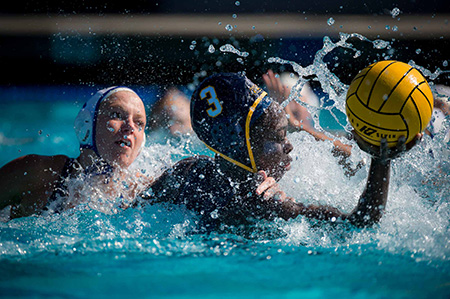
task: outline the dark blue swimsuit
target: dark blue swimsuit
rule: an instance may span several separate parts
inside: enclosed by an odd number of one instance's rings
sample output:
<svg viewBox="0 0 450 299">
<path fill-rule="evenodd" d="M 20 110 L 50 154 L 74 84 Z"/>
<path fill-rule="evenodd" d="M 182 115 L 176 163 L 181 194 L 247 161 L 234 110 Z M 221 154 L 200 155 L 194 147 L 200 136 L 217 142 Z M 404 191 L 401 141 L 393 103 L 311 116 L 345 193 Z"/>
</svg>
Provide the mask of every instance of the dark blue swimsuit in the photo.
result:
<svg viewBox="0 0 450 299">
<path fill-rule="evenodd" d="M 202 225 L 211 228 L 215 228 L 220 223 L 224 223 L 230 225 L 236 225 L 245 224 L 255 219 L 267 218 L 273 218 L 274 208 L 267 205 L 273 205 L 273 202 L 266 201 L 254 193 L 256 189 L 256 184 L 254 180 L 246 180 L 240 183 L 232 180 L 221 169 L 219 165 L 213 158 L 205 156 L 194 156 L 180 161 L 171 168 L 163 173 L 152 185 L 148 196 L 143 196 L 144 199 L 148 199 L 150 203 L 161 202 L 166 202 L 176 204 L 183 204 L 189 209 L 198 213 L 202 220 Z"/>
</svg>

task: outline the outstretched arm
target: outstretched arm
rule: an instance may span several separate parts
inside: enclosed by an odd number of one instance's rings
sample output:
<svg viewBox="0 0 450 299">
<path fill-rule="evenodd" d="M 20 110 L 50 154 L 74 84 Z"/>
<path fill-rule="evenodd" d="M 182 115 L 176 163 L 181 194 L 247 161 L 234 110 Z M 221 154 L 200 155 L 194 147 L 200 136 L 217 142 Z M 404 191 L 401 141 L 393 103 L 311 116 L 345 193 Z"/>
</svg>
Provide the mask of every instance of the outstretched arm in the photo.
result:
<svg viewBox="0 0 450 299">
<path fill-rule="evenodd" d="M 442 97 L 435 97 L 434 100 L 434 107 L 439 109 L 443 112 L 445 116 L 448 116 L 450 113 L 450 106 L 448 100 L 444 100 L 444 98 Z"/>
<path fill-rule="evenodd" d="M 318 141 L 325 141 L 327 140 L 332 142 L 334 146 L 334 153 L 347 157 L 351 155 L 351 146 L 343 143 L 335 139 L 330 137 L 325 134 L 314 129 L 312 125 L 312 119 L 311 115 L 307 109 L 296 101 L 292 101 L 284 108 L 288 117 L 289 125 L 298 130 L 307 132 Z M 263 80 L 269 92 L 270 96 L 280 104 L 288 99 L 291 91 L 290 87 L 283 85 L 279 76 L 275 75 L 272 70 L 268 70 L 268 72 L 263 75 Z M 299 99 L 302 100 L 303 96 Z"/>
<path fill-rule="evenodd" d="M 372 158 L 367 181 L 366 186 L 361 196 L 355 209 L 348 215 L 343 215 L 342 219 L 348 219 L 353 224 L 360 227 L 373 225 L 373 224 L 378 223 L 381 218 L 387 202 L 390 177 L 390 168 L 391 160 L 383 160 L 379 158 Z"/>
<path fill-rule="evenodd" d="M 401 136 L 396 147 L 389 148 L 385 139 L 381 140 L 381 145 L 378 147 L 368 144 L 358 135 L 354 132 L 354 136 L 360 148 L 365 151 L 371 154 L 372 158 L 366 186 L 361 196 L 355 209 L 350 214 L 343 217 L 347 219 L 352 223 L 358 226 L 369 226 L 378 222 L 381 218 L 387 202 L 390 176 L 390 168 L 391 160 L 408 151 L 419 142 L 424 134 L 417 134 L 413 140 L 405 145 L 405 137 Z"/>
</svg>

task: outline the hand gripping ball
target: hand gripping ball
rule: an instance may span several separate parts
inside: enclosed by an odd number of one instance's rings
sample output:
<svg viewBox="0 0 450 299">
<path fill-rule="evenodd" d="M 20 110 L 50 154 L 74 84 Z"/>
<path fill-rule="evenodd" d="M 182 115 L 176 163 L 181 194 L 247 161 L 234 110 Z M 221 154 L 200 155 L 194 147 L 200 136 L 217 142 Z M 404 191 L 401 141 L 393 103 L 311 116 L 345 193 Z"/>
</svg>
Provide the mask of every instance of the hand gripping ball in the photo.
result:
<svg viewBox="0 0 450 299">
<path fill-rule="evenodd" d="M 397 61 L 381 61 L 372 64 L 360 71 L 350 84 L 346 99 L 346 111 L 349 121 L 358 135 L 371 144 L 379 146 L 382 138 L 386 138 L 389 147 L 395 146 L 400 136 L 405 136 L 407 143 L 413 139 L 417 133 L 423 132 L 431 118 L 433 107 L 433 96 L 427 81 L 418 70 L 405 63 Z"/>
</svg>

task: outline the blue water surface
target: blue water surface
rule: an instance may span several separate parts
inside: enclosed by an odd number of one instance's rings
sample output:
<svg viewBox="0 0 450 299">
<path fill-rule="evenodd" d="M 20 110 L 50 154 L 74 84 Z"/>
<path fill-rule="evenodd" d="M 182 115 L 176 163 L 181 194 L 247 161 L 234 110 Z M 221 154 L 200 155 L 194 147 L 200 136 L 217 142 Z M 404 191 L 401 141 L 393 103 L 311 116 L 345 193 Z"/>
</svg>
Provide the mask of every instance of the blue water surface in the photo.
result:
<svg viewBox="0 0 450 299">
<path fill-rule="evenodd" d="M 450 210 L 448 198 L 449 177 L 436 169 L 436 165 L 445 160 L 445 146 L 426 138 L 419 147 L 394 163 L 387 211 L 380 224 L 370 229 L 356 229 L 343 225 L 330 225 L 311 222 L 301 217 L 290 221 L 260 222 L 244 231 L 206 234 L 196 232 L 195 216 L 181 207 L 162 205 L 131 209 L 109 214 L 83 206 L 59 214 L 27 217 L 0 223 L 0 296 L 5 298 L 22 297 L 119 298 L 123 297 L 150 298 L 436 298 L 450 298 Z M 64 154 L 73 157 L 78 156 L 78 144 L 72 128 L 74 118 L 85 99 L 76 99 L 28 100 L 23 95 L 21 99 L 2 98 L 0 102 L 0 166 L 24 154 Z M 294 161 L 289 175 L 281 182 L 287 193 L 299 195 L 296 199 L 302 201 L 313 200 L 347 210 L 352 209 L 365 183 L 367 166 L 348 179 L 330 152 L 331 145 L 325 143 L 313 147 L 315 140 L 301 133 L 291 133 L 289 137 L 298 150 L 293 152 Z M 150 132 L 141 167 L 151 163 L 169 164 L 186 155 L 205 150 L 194 136 L 186 139 L 169 139 L 154 145 Z M 92 92 L 82 87 L 76 94 L 85 96 Z M 435 158 L 424 155 L 431 148 L 435 150 Z M 365 155 L 355 153 L 356 162 Z M 299 184 L 298 177 L 306 177 Z M 151 160 L 155 155 L 161 161 Z"/>
</svg>

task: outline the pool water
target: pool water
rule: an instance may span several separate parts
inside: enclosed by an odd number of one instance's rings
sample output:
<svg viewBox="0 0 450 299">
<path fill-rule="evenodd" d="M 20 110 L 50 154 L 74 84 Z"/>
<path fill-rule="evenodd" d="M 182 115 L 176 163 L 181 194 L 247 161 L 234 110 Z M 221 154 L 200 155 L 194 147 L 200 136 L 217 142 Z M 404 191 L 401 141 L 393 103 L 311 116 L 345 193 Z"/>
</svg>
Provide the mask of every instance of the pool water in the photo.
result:
<svg viewBox="0 0 450 299">
<path fill-rule="evenodd" d="M 289 221 L 257 222 L 253 226 L 224 233 L 198 233 L 196 215 L 180 206 L 163 204 L 123 210 L 113 208 L 116 200 L 97 197 L 96 193 L 83 193 L 88 200 L 75 208 L 62 213 L 28 217 L 0 223 L 0 297 L 162 297 L 195 298 L 199 297 L 266 298 L 450 298 L 450 184 L 449 145 L 445 138 L 450 127 L 446 119 L 442 130 L 433 137 L 425 136 L 420 144 L 393 162 L 389 195 L 386 211 L 379 224 L 371 228 L 357 229 L 341 223 L 323 224 L 300 217 Z M 51 87 L 0 87 L 0 166 L 24 154 L 65 154 L 71 157 L 78 156 L 78 145 L 73 129 L 73 121 L 80 107 L 95 90 L 90 87 Z M 288 137 L 293 145 L 291 169 L 279 183 L 288 194 L 300 202 L 330 205 L 348 212 L 354 208 L 365 186 L 369 164 L 367 163 L 351 177 L 347 177 L 332 152 L 331 142 L 318 142 L 304 132 L 289 132 Z M 349 162 L 353 168 L 362 161 L 369 161 L 369 157 L 358 149 L 357 145 L 343 137 L 349 128 L 344 113 L 346 86 L 327 67 L 324 57 L 337 48 L 360 55 L 348 39 L 355 38 L 372 43 L 374 49 L 387 51 L 389 59 L 390 43 L 380 40 L 370 41 L 358 34 L 342 34 L 336 43 L 325 37 L 322 49 L 316 52 L 313 63 L 307 67 L 276 57 L 269 58 L 267 62 L 289 65 L 302 78 L 314 77 L 319 84 L 320 107 L 308 107 L 318 128 L 335 133 L 342 142 L 352 144 L 354 149 Z M 148 132 L 146 147 L 133 165 L 134 169 L 156 176 L 179 159 L 199 153 L 212 155 L 194 135 L 170 138 L 163 132 Z M 137 91 L 149 106 L 154 100 L 156 87 L 139 87 Z M 240 56 L 244 53 L 230 45 L 219 48 L 223 53 Z M 416 66 L 430 79 L 449 72 L 438 68 L 435 73 Z M 2 211 L 0 218 L 5 219 L 6 211 Z"/>
<path fill-rule="evenodd" d="M 311 222 L 301 217 L 288 221 L 278 220 L 272 223 L 261 221 L 244 232 L 201 234 L 195 230 L 196 216 L 178 206 L 158 205 L 105 214 L 86 205 L 58 214 L 28 217 L 0 223 L 0 297 L 158 297 L 307 298 L 450 298 L 450 222 L 448 159 L 448 144 L 441 142 L 439 133 L 434 139 L 425 137 L 422 143 L 404 156 L 394 161 L 387 210 L 379 225 L 365 229 L 356 229 L 340 224 L 334 225 Z M 74 158 L 78 153 L 78 144 L 73 129 L 73 122 L 81 102 L 66 100 L 42 101 L 4 100 L 0 104 L 0 165 L 24 154 L 65 154 Z M 292 132 L 288 136 L 294 146 L 292 169 L 280 182 L 286 192 L 302 202 L 329 204 L 346 211 L 353 209 L 364 186 L 368 168 L 367 164 L 351 178 L 346 177 L 331 152 L 331 144 L 324 142 L 318 143 L 303 132 Z M 194 136 L 168 139 L 149 132 L 146 147 L 136 164 L 140 168 L 157 173 L 179 159 L 200 152 L 209 153 Z M 352 165 L 369 157 L 356 149 L 351 159 Z"/>
</svg>

